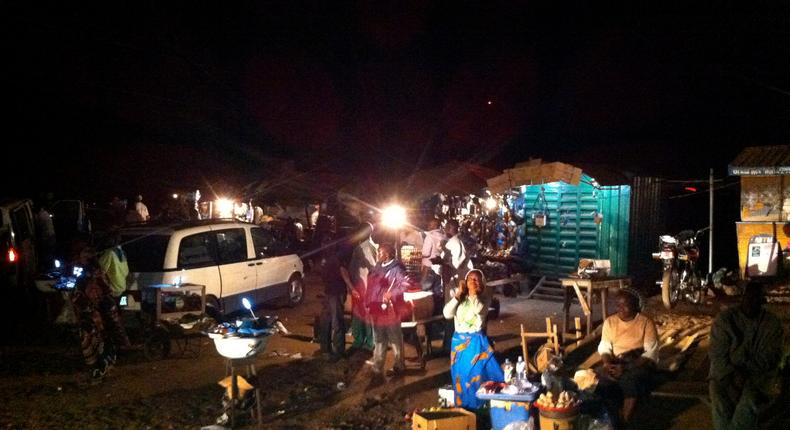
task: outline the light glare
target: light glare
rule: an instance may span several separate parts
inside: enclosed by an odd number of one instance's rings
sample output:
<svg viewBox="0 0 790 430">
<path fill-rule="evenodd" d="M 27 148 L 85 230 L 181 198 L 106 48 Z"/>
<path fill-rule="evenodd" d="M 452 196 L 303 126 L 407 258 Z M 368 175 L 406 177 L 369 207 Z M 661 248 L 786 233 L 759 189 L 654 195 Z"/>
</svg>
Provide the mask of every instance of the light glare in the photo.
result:
<svg viewBox="0 0 790 430">
<path fill-rule="evenodd" d="M 394 204 L 387 207 L 382 210 L 382 223 L 385 227 L 393 229 L 398 229 L 405 225 L 406 221 L 406 210 L 401 205 Z"/>
</svg>

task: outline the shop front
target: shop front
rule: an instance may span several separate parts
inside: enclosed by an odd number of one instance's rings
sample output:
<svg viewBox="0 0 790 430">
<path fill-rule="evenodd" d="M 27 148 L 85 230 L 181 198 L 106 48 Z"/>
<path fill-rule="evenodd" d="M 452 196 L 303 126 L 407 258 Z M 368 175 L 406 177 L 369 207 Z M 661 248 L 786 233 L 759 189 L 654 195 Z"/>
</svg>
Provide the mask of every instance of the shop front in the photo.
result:
<svg viewBox="0 0 790 430">
<path fill-rule="evenodd" d="M 741 177 L 740 221 L 736 223 L 740 275 L 745 278 L 784 276 L 786 272 L 784 268 L 790 247 L 790 146 L 783 146 L 746 147 L 729 166 L 729 174 Z"/>
</svg>

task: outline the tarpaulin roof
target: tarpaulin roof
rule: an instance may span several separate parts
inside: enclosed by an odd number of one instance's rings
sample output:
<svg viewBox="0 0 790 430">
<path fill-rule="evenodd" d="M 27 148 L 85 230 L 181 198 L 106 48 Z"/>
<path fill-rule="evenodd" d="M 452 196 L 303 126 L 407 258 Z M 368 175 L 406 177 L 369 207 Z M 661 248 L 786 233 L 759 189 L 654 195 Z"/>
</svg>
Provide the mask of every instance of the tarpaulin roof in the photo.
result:
<svg viewBox="0 0 790 430">
<path fill-rule="evenodd" d="M 429 196 L 436 193 L 451 195 L 460 195 L 475 194 L 487 187 L 487 179 L 500 173 L 496 170 L 472 163 L 457 161 L 453 161 L 431 168 L 421 169 L 404 180 L 400 188 L 414 198 Z"/>
<path fill-rule="evenodd" d="M 777 146 L 758 146 L 745 148 L 729 165 L 728 171 L 730 175 L 751 176 L 766 176 L 790 174 L 790 145 L 781 145 Z"/>
</svg>

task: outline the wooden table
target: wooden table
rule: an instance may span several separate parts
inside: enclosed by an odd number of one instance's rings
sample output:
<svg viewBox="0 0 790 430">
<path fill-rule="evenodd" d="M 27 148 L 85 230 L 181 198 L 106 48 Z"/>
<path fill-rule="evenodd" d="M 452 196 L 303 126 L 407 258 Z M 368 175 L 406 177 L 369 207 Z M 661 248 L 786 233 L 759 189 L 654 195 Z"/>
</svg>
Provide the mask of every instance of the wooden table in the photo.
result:
<svg viewBox="0 0 790 430">
<path fill-rule="evenodd" d="M 410 335 L 409 331 L 414 330 L 415 341 L 414 345 L 416 350 L 421 369 L 425 368 L 426 359 L 432 355 L 431 332 L 431 324 L 445 320 L 444 315 L 435 315 L 426 319 L 401 322 L 401 329 L 407 332 L 405 335 Z M 425 349 L 422 348 L 423 341 L 425 344 Z"/>
<path fill-rule="evenodd" d="M 586 318 L 587 327 L 586 332 L 588 336 L 592 331 L 592 309 L 590 305 L 592 304 L 593 295 L 596 294 L 600 297 L 602 313 L 602 321 L 608 316 L 607 307 L 608 288 L 623 288 L 630 285 L 630 277 L 608 277 L 595 279 L 575 278 L 570 277 L 568 278 L 559 278 L 564 290 L 564 302 L 563 337 L 566 335 L 568 326 L 570 322 L 570 316 L 569 311 L 572 299 L 571 291 L 575 292 Z M 587 289 L 586 299 L 581 289 Z"/>
</svg>

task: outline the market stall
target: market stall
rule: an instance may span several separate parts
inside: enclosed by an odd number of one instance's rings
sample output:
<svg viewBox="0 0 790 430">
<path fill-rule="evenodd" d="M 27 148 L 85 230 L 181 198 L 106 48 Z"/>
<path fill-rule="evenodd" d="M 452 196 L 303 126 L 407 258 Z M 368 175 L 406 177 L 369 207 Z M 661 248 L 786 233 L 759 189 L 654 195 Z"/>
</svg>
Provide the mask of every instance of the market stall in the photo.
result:
<svg viewBox="0 0 790 430">
<path fill-rule="evenodd" d="M 744 149 L 729 166 L 729 175 L 741 176 L 741 195 L 740 222 L 736 222 L 740 274 L 744 277 L 776 276 L 781 274 L 784 260 L 783 255 L 790 243 L 790 145 L 776 146 L 749 147 Z"/>
<path fill-rule="evenodd" d="M 512 239 L 511 258 L 518 258 L 533 277 L 546 279 L 562 277 L 575 270 L 580 259 L 606 259 L 611 261 L 611 275 L 624 275 L 628 272 L 629 216 L 631 191 L 629 185 L 604 185 L 578 167 L 558 162 L 544 163 L 538 159 L 519 164 L 488 180 L 489 191 L 507 205 L 512 221 L 517 227 Z"/>
</svg>

